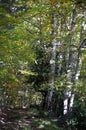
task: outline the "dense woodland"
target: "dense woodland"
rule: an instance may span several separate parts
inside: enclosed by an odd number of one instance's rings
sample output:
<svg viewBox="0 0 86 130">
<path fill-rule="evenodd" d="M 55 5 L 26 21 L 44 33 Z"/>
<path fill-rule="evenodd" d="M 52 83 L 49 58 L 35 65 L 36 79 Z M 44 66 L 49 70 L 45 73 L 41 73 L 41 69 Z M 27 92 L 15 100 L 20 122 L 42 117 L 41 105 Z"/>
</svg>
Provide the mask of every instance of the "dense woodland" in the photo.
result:
<svg viewBox="0 0 86 130">
<path fill-rule="evenodd" d="M 86 130 L 86 1 L 84 0 L 0 0 L 0 130 L 63 130 Z M 18 120 L 20 120 L 21 112 L 27 114 L 30 122 L 33 122 L 33 128 L 29 123 L 27 127 L 18 127 Z M 16 115 L 17 121 L 17 125 L 15 124 L 12 128 L 6 121 L 10 115 L 11 120 L 14 116 L 11 115 Z M 51 119 L 55 120 L 55 126 L 52 122 Z M 37 120 L 32 121 L 32 117 L 36 118 Z M 37 128 L 37 122 L 41 126 Z M 26 115 L 22 114 L 22 118 Z M 25 125 L 21 122 L 22 126 Z M 29 129 L 29 124 L 31 127 Z M 17 126 L 17 128 L 14 127 Z"/>
</svg>

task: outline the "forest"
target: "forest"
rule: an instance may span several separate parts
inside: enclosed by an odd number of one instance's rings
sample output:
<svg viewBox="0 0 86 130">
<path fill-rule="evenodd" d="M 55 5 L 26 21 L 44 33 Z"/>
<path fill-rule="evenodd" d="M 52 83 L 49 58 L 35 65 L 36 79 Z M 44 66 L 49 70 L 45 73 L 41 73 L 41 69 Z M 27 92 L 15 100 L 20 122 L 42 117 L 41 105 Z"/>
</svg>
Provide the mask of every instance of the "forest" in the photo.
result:
<svg viewBox="0 0 86 130">
<path fill-rule="evenodd" d="M 0 130 L 86 130 L 86 1 L 84 0 L 0 0 Z"/>
</svg>

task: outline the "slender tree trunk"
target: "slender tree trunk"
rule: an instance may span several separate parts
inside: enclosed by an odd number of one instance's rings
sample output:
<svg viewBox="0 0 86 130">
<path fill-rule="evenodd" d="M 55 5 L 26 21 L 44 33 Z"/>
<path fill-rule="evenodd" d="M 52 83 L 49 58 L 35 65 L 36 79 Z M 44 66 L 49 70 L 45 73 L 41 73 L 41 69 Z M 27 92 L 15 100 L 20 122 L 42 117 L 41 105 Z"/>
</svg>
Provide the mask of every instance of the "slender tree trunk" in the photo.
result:
<svg viewBox="0 0 86 130">
<path fill-rule="evenodd" d="M 50 63 L 50 78 L 49 82 L 50 90 L 48 94 L 48 110 L 51 111 L 52 111 L 52 99 L 54 86 L 54 82 L 55 72 L 55 67 L 56 53 L 56 38 L 53 39 L 52 42 L 52 51 Z M 54 28 L 52 32 L 52 34 L 55 38 L 56 31 L 55 33 L 55 31 L 57 27 L 57 16 L 58 15 L 54 14 L 52 20 L 53 18 L 53 24 Z"/>
<path fill-rule="evenodd" d="M 74 33 L 75 35 L 76 25 L 76 9 L 74 6 L 72 13 L 71 26 L 70 35 L 70 39 L 69 54 L 69 63 L 67 72 L 68 78 L 68 84 L 69 84 L 66 89 L 64 103 L 64 113 L 63 111 L 64 115 L 68 113 L 68 111 L 70 111 L 72 109 L 74 97 L 74 94 L 72 94 L 72 89 L 71 91 L 72 86 L 72 82 L 74 77 L 73 78 L 74 64 L 74 51 L 72 46 L 71 46 L 74 41 L 75 38 Z"/>
<path fill-rule="evenodd" d="M 80 44 L 78 49 L 78 53 L 77 57 L 78 57 L 76 68 L 75 80 L 76 84 L 78 79 L 79 79 L 81 68 L 82 63 L 82 59 L 81 52 L 80 52 L 84 44 L 84 40 L 83 42 L 84 38 L 84 35 L 83 37 L 85 30 L 85 25 L 86 25 L 85 21 L 86 15 L 86 11 L 83 11 L 82 20 L 81 26 L 80 37 Z"/>
<path fill-rule="evenodd" d="M 84 43 L 83 42 L 83 38 L 85 37 L 83 37 L 85 30 L 84 31 L 85 27 L 84 29 L 85 24 L 86 12 L 85 10 L 83 13 L 81 26 L 80 39 L 80 45 L 78 49 L 78 53 L 77 58 L 78 59 L 76 64 L 74 61 L 73 55 L 73 51 L 72 49 L 72 54 L 70 55 L 69 62 L 69 68 L 68 70 L 69 80 L 67 80 L 71 83 L 72 83 L 72 79 L 75 80 L 76 84 L 78 80 L 80 75 L 81 67 L 82 63 L 82 59 L 81 52 L 80 51 Z M 69 112 L 67 111 L 72 111 L 72 109 L 74 101 L 75 93 L 74 95 L 74 91 L 75 90 L 71 91 L 70 90 L 72 88 L 72 84 L 71 84 L 66 87 L 70 89 L 69 90 L 69 91 L 66 91 L 66 97 L 64 101 L 64 114 L 67 114 Z M 75 74 L 75 79 L 73 79 L 73 74 L 72 76 L 73 71 L 76 71 Z M 76 65 L 76 70 L 73 68 L 73 61 Z M 74 33 L 75 29 L 74 30 L 75 26 L 74 28 L 72 26 L 72 30 Z"/>
<path fill-rule="evenodd" d="M 21 98 L 21 108 L 26 108 L 25 102 L 26 98 L 25 94 L 26 96 L 26 86 L 23 86 L 23 91 L 22 89 L 23 94 Z"/>
</svg>

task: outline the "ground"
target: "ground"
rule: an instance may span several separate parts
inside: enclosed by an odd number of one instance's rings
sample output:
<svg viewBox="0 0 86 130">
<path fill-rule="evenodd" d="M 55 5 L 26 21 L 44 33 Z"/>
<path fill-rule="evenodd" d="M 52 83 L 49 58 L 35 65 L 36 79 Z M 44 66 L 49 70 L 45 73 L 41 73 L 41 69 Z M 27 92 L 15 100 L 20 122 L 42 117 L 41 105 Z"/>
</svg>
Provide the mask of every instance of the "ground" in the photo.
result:
<svg viewBox="0 0 86 130">
<path fill-rule="evenodd" d="M 51 120 L 46 117 L 45 118 L 41 112 L 41 117 L 39 113 L 38 115 L 38 111 L 34 109 L 30 110 L 32 109 L 28 110 L 20 109 L 0 109 L 0 130 L 60 130 L 62 129 L 58 128 L 55 121 Z M 47 115 L 46 112 L 45 115 Z"/>
</svg>

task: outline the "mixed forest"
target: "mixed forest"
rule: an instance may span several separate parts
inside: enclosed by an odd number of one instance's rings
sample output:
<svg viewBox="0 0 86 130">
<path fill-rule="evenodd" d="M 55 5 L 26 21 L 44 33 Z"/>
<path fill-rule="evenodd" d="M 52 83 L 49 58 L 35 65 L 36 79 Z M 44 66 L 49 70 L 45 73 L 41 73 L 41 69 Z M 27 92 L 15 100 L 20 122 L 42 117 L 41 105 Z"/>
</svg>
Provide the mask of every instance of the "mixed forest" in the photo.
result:
<svg viewBox="0 0 86 130">
<path fill-rule="evenodd" d="M 84 0 L 0 0 L 0 130 L 86 130 L 86 1 Z"/>
</svg>

